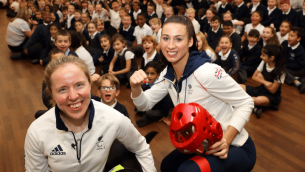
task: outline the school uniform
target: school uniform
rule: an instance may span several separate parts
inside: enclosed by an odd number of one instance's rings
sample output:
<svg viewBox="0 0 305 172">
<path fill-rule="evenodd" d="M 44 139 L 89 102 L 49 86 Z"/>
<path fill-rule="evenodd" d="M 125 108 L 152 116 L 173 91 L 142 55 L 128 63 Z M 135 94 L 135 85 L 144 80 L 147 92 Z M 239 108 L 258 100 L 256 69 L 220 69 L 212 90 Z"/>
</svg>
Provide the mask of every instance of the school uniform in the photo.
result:
<svg viewBox="0 0 305 172">
<path fill-rule="evenodd" d="M 283 41 L 288 40 L 289 33 L 288 33 L 284 36 L 282 37 L 280 32 L 277 32 L 276 34 L 281 45 L 283 42 Z"/>
<path fill-rule="evenodd" d="M 74 13 L 73 15 L 69 16 L 71 15 L 67 15 L 66 19 L 67 17 L 67 26 L 66 24 L 67 30 L 75 30 L 74 22 L 75 24 Z"/>
<path fill-rule="evenodd" d="M 157 13 L 156 15 L 155 10 L 153 13 L 149 15 L 149 14 L 146 13 L 146 24 L 149 25 L 149 21 L 153 18 L 158 18 Z"/>
<path fill-rule="evenodd" d="M 100 44 L 100 41 L 99 40 L 101 36 L 97 31 L 92 35 L 89 34 L 89 39 L 90 37 L 89 41 L 90 53 L 93 57 L 94 56 L 98 54 L 101 54 L 103 49 L 102 48 Z"/>
<path fill-rule="evenodd" d="M 121 28 L 120 26 L 119 33 L 120 34 L 123 36 L 127 43 L 128 47 L 131 47 L 134 41 L 135 37 L 133 34 L 135 29 L 134 26 L 130 25 L 126 30 L 123 25 Z"/>
<path fill-rule="evenodd" d="M 256 69 L 260 63 L 261 61 L 261 57 L 260 59 L 262 47 L 257 43 L 255 45 L 251 46 L 248 44 L 249 45 L 244 45 L 242 49 L 241 50 L 240 59 L 241 57 L 242 69 L 246 71 L 247 71 L 248 78 L 249 77 L 251 77 L 254 73 Z"/>
<path fill-rule="evenodd" d="M 287 20 L 291 22 L 292 26 L 297 26 L 297 21 L 298 15 L 296 11 L 294 9 L 290 8 L 291 9 L 286 12 L 287 13 L 282 12 L 281 17 L 281 22 L 285 20 Z"/>
<path fill-rule="evenodd" d="M 250 23 L 245 26 L 245 30 L 244 30 L 247 34 L 247 36 L 251 29 L 254 29 L 255 29 L 259 31 L 259 32 L 261 36 L 265 27 L 261 24 L 260 23 L 254 28 L 253 27 L 252 23 Z"/>
<path fill-rule="evenodd" d="M 218 57 L 217 64 L 221 66 L 226 72 L 228 75 L 232 76 L 236 74 L 237 74 L 238 71 L 242 69 L 241 62 L 240 63 L 240 58 L 237 52 L 231 49 L 225 54 L 227 55 L 223 55 L 221 50 L 218 54 Z"/>
<path fill-rule="evenodd" d="M 281 101 L 282 97 L 281 96 L 281 84 L 283 84 L 285 79 L 285 73 L 280 76 L 280 79 L 275 79 L 277 78 L 272 75 L 272 70 L 273 72 L 274 68 L 270 68 L 267 63 L 264 63 L 264 61 L 261 61 L 261 62 L 257 69 L 260 73 L 261 72 L 265 80 L 273 83 L 274 82 L 280 83 L 280 85 L 279 87 L 275 93 L 271 93 L 270 91 L 266 89 L 266 87 L 262 84 L 259 86 L 258 87 L 246 86 L 246 91 L 250 96 L 254 97 L 263 96 L 267 97 L 271 106 L 272 107 L 277 110 L 278 110 L 278 106 Z"/>
<path fill-rule="evenodd" d="M 109 106 L 111 107 L 119 112 L 125 116 L 129 118 L 129 115 L 127 110 L 125 106 L 117 101 L 117 99 L 115 99 L 115 103 L 112 105 Z M 103 102 L 102 99 L 99 99 L 100 102 Z"/>
<path fill-rule="evenodd" d="M 163 10 L 162 5 L 159 5 L 158 3 L 154 5 L 156 5 L 156 13 L 159 19 L 161 19 L 162 15 L 164 11 Z"/>
<path fill-rule="evenodd" d="M 200 30 L 200 25 L 198 21 L 194 18 L 193 18 L 191 22 L 192 22 L 193 26 L 194 26 L 195 34 L 198 34 Z"/>
<path fill-rule="evenodd" d="M 46 49 L 40 57 L 40 61 L 41 59 L 44 66 L 45 65 L 49 63 L 49 59 L 48 55 L 50 51 L 54 48 L 56 48 L 54 41 L 55 43 L 55 38 L 54 40 L 51 36 L 48 40 L 46 47 Z"/>
<path fill-rule="evenodd" d="M 164 17 L 161 17 L 161 22 L 163 27 L 165 21 L 167 20 L 166 16 L 162 16 Z"/>
<path fill-rule="evenodd" d="M 233 9 L 230 3 L 226 2 L 226 4 L 225 5 L 221 4 L 219 7 L 217 15 L 222 19 L 222 14 L 228 12 L 226 11 L 231 11 L 229 12 L 233 13 Z"/>
<path fill-rule="evenodd" d="M 234 17 L 238 20 L 241 20 L 243 18 L 249 18 L 249 10 L 247 6 L 243 1 L 240 5 L 234 7 L 233 10 Z"/>
<path fill-rule="evenodd" d="M 210 21 L 208 21 L 207 19 L 203 21 L 204 23 L 203 22 L 204 28 L 202 30 L 203 33 L 208 33 L 211 28 L 211 24 Z"/>
<path fill-rule="evenodd" d="M 105 22 L 109 20 L 109 19 L 106 14 L 105 11 L 102 11 L 100 14 L 96 12 L 92 15 L 92 19 L 101 19 Z"/>
<path fill-rule="evenodd" d="M 107 32 L 105 29 L 100 32 L 97 33 L 101 33 L 99 34 L 102 35 L 107 34 Z"/>
<path fill-rule="evenodd" d="M 224 33 L 223 32 L 222 28 L 219 26 L 217 30 L 214 31 L 212 27 L 210 29 L 208 33 L 207 40 L 208 43 L 213 50 L 215 50 L 218 44 L 219 40 Z"/>
<path fill-rule="evenodd" d="M 284 41 L 282 44 L 282 45 L 284 49 L 286 60 L 287 58 L 286 65 L 286 73 L 287 75 L 285 81 L 288 84 L 293 84 L 293 83 L 295 79 L 294 77 L 297 76 L 301 77 L 305 77 L 305 52 L 303 46 L 299 43 L 296 45 L 292 47 L 288 44 L 288 41 Z"/>
<path fill-rule="evenodd" d="M 237 34 L 233 29 L 233 31 L 229 37 L 230 37 L 232 44 L 232 49 L 234 49 L 239 55 L 241 52 L 241 38 L 239 34 Z"/>
<path fill-rule="evenodd" d="M 111 17 L 110 25 L 106 30 L 108 31 L 106 31 L 111 38 L 115 33 L 117 33 L 118 28 L 119 28 L 121 22 L 121 18 L 119 16 L 119 11 L 115 12 L 114 10 L 110 9 L 109 13 Z"/>
<path fill-rule="evenodd" d="M 152 37 L 153 35 L 156 40 L 157 44 L 159 44 L 161 40 L 161 37 L 162 29 L 161 27 L 157 33 L 153 33 Z"/>
<path fill-rule="evenodd" d="M 138 26 L 136 26 L 134 31 L 133 36 L 135 36 L 136 40 L 137 40 L 137 44 L 142 44 L 142 36 L 151 35 L 153 34 L 152 29 L 145 23 L 142 27 Z"/>
<path fill-rule="evenodd" d="M 274 9 L 269 9 L 269 7 L 267 7 L 268 14 L 267 19 L 262 22 L 262 25 L 266 26 L 264 27 L 269 26 L 273 23 L 275 28 L 278 28 L 279 27 L 281 23 L 280 18 L 281 20 L 281 10 L 276 7 L 272 8 Z"/>
<path fill-rule="evenodd" d="M 249 7 L 250 16 L 252 16 L 250 15 L 256 11 L 260 11 L 262 15 L 262 19 L 261 23 L 262 22 L 268 19 L 268 11 L 266 7 L 267 6 L 262 5 L 261 3 L 257 3 L 256 5 L 251 4 Z"/>
<path fill-rule="evenodd" d="M 188 8 L 194 8 L 197 12 L 199 9 L 199 5 L 198 0 L 194 0 L 186 2 L 184 0 L 184 4 L 182 4 Z"/>
<path fill-rule="evenodd" d="M 143 11 L 140 9 L 137 11 L 133 11 L 132 16 L 133 20 L 131 21 L 133 22 L 132 25 L 134 26 L 138 25 L 136 24 L 137 16 L 137 15 L 141 13 Z"/>
<path fill-rule="evenodd" d="M 129 50 L 126 48 L 124 48 L 121 53 L 119 53 L 115 52 L 114 57 L 117 57 L 117 59 L 116 63 L 119 62 L 119 66 L 114 68 L 113 71 L 119 71 L 126 68 L 126 60 L 131 60 L 131 67 L 129 72 L 117 75 L 116 76 L 120 82 L 124 82 L 123 83 L 127 81 L 128 83 L 129 79 L 134 72 L 138 70 L 137 62 L 134 53 L 130 50 Z"/>
<path fill-rule="evenodd" d="M 111 45 L 108 50 L 103 50 L 103 52 L 102 53 L 95 56 L 93 56 L 94 65 L 96 66 L 98 65 L 102 65 L 102 69 L 103 73 L 108 73 L 109 67 L 109 65 L 113 58 L 115 53 L 115 51 Z M 98 60 L 101 56 L 103 56 L 103 60 L 102 63 Z M 115 68 L 118 67 L 119 63 L 120 62 L 116 63 L 115 64 Z"/>
<path fill-rule="evenodd" d="M 87 41 L 91 40 L 90 39 L 88 30 L 86 28 L 82 28 L 84 29 L 80 32 L 83 34 Z"/>
<path fill-rule="evenodd" d="M 153 61 L 158 61 L 161 57 L 156 50 L 155 50 L 152 56 L 148 59 L 147 58 L 147 52 L 144 53 L 142 57 L 141 65 L 140 69 L 144 70 L 144 68 L 148 62 Z"/>
</svg>

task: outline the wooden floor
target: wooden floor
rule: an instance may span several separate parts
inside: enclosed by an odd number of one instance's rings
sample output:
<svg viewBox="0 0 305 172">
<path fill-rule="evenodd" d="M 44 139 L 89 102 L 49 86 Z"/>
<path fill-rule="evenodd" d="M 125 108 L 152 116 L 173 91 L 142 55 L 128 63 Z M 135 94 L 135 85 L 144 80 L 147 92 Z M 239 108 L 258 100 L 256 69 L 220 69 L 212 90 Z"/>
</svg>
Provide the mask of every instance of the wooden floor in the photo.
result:
<svg viewBox="0 0 305 172">
<path fill-rule="evenodd" d="M 0 98 L 0 172 L 17 172 L 24 171 L 24 161 L 23 150 L 25 137 L 27 129 L 34 119 L 34 115 L 37 110 L 45 109 L 41 99 L 41 90 L 44 67 L 37 65 L 32 65 L 30 60 L 11 61 L 9 58 L 11 53 L 6 44 L 6 30 L 9 19 L 5 15 L 5 10 L 0 10 L 0 56 L 1 60 L 0 65 L 0 89 L 1 93 Z M 257 119 L 252 113 L 250 120 L 245 127 L 254 141 L 257 152 L 257 161 L 253 171 L 256 172 L 305 172 L 305 95 L 300 95 L 297 89 L 292 86 L 283 85 L 282 90 L 282 100 L 279 111 L 268 111 L 264 112 L 261 119 Z M 138 129 L 143 136 L 151 131 L 158 131 L 159 133 L 151 143 L 151 148 L 155 161 L 155 165 L 159 172 L 161 160 L 170 152 L 174 149 L 169 138 L 169 127 L 160 122 Z M 127 107 L 131 119 L 134 124 L 137 118 L 133 110 L 134 106 L 130 98 L 130 90 L 123 86 L 118 100 Z M 253 81 L 249 80 L 246 84 L 255 85 Z"/>
</svg>

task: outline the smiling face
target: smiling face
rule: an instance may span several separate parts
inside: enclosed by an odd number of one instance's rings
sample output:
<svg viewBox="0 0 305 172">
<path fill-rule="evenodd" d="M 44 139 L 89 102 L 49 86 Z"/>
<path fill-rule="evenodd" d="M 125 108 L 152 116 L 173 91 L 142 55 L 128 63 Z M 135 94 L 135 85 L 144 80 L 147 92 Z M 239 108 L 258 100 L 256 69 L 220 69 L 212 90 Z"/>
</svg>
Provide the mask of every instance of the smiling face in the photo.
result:
<svg viewBox="0 0 305 172">
<path fill-rule="evenodd" d="M 172 63 L 174 65 L 178 64 L 179 62 L 183 63 L 187 61 L 189 54 L 189 49 L 193 44 L 193 38 L 189 39 L 188 37 L 188 33 L 186 29 L 186 26 L 181 24 L 175 23 L 167 23 L 169 24 L 164 25 L 162 30 L 161 41 L 161 49 L 163 54 L 166 58 L 168 62 Z"/>
<path fill-rule="evenodd" d="M 220 24 L 221 23 L 217 20 L 213 21 L 211 21 L 211 25 L 214 31 L 215 31 L 219 28 Z"/>
<path fill-rule="evenodd" d="M 113 44 L 113 48 L 117 53 L 121 53 L 125 46 L 125 43 L 121 42 L 120 40 L 116 40 Z"/>
<path fill-rule="evenodd" d="M 51 13 L 51 20 L 53 23 L 56 19 L 56 17 L 54 13 Z"/>
<path fill-rule="evenodd" d="M 133 10 L 137 12 L 140 8 L 139 4 L 138 3 L 134 3 L 133 6 Z"/>
<path fill-rule="evenodd" d="M 252 36 L 247 36 L 247 40 L 248 40 L 250 46 L 252 46 L 258 42 L 259 40 L 259 38 L 253 36 L 251 37 Z"/>
<path fill-rule="evenodd" d="M 112 8 L 116 13 L 119 9 L 119 7 L 120 7 L 118 2 L 116 1 L 112 3 Z"/>
<path fill-rule="evenodd" d="M 211 10 L 207 10 L 206 13 L 206 17 L 209 22 L 213 16 L 215 16 L 212 12 Z"/>
<path fill-rule="evenodd" d="M 81 33 L 84 28 L 84 25 L 80 22 L 75 22 L 75 27 L 76 31 Z"/>
<path fill-rule="evenodd" d="M 255 12 L 251 15 L 251 19 L 252 25 L 256 25 L 255 26 L 259 24 L 262 19 L 260 15 L 258 14 L 260 13 Z"/>
<path fill-rule="evenodd" d="M 88 32 L 92 35 L 96 32 L 96 28 L 94 24 L 93 23 L 89 23 L 88 26 Z"/>
<path fill-rule="evenodd" d="M 82 5 L 82 9 L 87 9 L 88 7 L 88 3 L 83 2 L 81 5 Z"/>
<path fill-rule="evenodd" d="M 264 40 L 265 42 L 270 39 L 270 38 L 274 36 L 272 32 L 271 28 L 264 28 L 262 35 L 263 42 Z"/>
<path fill-rule="evenodd" d="M 125 29 L 127 29 L 130 25 L 132 22 L 130 17 L 128 16 L 124 16 L 123 19 L 122 23 L 123 23 Z"/>
<path fill-rule="evenodd" d="M 262 49 L 260 58 L 265 62 L 263 63 L 269 63 L 273 61 L 274 60 L 274 56 L 269 57 L 268 55 L 263 52 L 263 49 Z"/>
<path fill-rule="evenodd" d="M 65 52 L 66 52 L 71 44 L 70 39 L 69 41 L 69 36 L 57 35 L 57 37 L 55 43 L 56 47 L 64 51 Z"/>
<path fill-rule="evenodd" d="M 147 67 L 147 69 L 145 71 L 146 74 L 148 79 L 148 84 L 153 84 L 157 78 L 158 78 L 160 74 L 158 74 L 156 69 L 152 67 Z"/>
<path fill-rule="evenodd" d="M 43 21 L 48 24 L 51 22 L 52 17 L 50 12 L 46 11 L 43 13 Z"/>
<path fill-rule="evenodd" d="M 155 33 L 156 33 L 160 30 L 161 26 L 161 24 L 158 24 L 152 23 L 151 26 L 152 31 Z"/>
<path fill-rule="evenodd" d="M 102 39 L 101 37 L 101 46 L 104 50 L 108 50 L 110 46 L 110 42 L 107 38 L 103 37 Z"/>
<path fill-rule="evenodd" d="M 74 64 L 70 63 L 71 64 L 66 64 L 61 66 L 53 72 L 50 78 L 52 85 L 51 84 L 52 96 L 56 102 L 58 107 L 64 114 L 63 114 L 66 118 L 76 120 L 83 119 L 87 110 L 89 106 L 91 97 L 90 95 L 91 85 L 88 80 L 85 74 L 79 67 Z"/>
<path fill-rule="evenodd" d="M 102 31 L 104 30 L 104 24 L 100 23 L 102 22 L 97 22 L 97 31 L 101 32 Z"/>
<path fill-rule="evenodd" d="M 148 53 L 152 53 L 155 49 L 155 46 L 153 42 L 151 41 L 147 41 L 143 42 L 143 47 L 144 51 Z"/>
<path fill-rule="evenodd" d="M 94 9 L 93 5 L 88 5 L 88 11 L 91 15 L 93 13 Z"/>
<path fill-rule="evenodd" d="M 138 15 L 137 18 L 137 24 L 140 25 L 138 26 L 142 28 L 146 21 L 145 17 L 140 15 Z"/>
<path fill-rule="evenodd" d="M 195 12 L 193 11 L 187 11 L 187 17 L 192 21 L 193 20 L 195 16 Z"/>
<path fill-rule="evenodd" d="M 120 91 L 120 90 L 115 89 L 109 90 L 111 89 L 103 90 L 99 89 L 98 92 L 99 97 L 102 99 L 103 103 L 104 103 L 110 106 L 115 103 L 115 98 L 119 95 Z M 110 80 L 106 79 L 101 82 L 101 88 L 110 87 L 114 87 L 116 86 L 112 85 Z"/>
<path fill-rule="evenodd" d="M 148 5 L 147 10 L 148 15 L 151 15 L 154 11 L 154 7 L 153 6 L 149 6 Z"/>
<path fill-rule="evenodd" d="M 89 19 L 89 16 L 88 18 L 87 13 L 86 15 L 85 13 L 81 15 L 81 20 L 83 24 L 87 23 Z"/>
<path fill-rule="evenodd" d="M 227 13 L 223 15 L 223 21 L 225 21 L 232 20 L 232 16 L 229 14 Z"/>
<path fill-rule="evenodd" d="M 168 18 L 170 17 L 173 16 L 173 10 L 172 12 L 171 8 L 165 8 L 164 13 L 167 19 Z"/>
<path fill-rule="evenodd" d="M 81 18 L 81 14 L 79 12 L 75 12 L 74 15 L 75 20 L 80 20 Z"/>
<path fill-rule="evenodd" d="M 290 26 L 289 23 L 285 22 L 283 22 L 280 27 L 280 32 L 282 37 L 286 35 L 289 31 L 290 30 Z"/>
<path fill-rule="evenodd" d="M 124 11 L 126 10 L 120 10 L 119 12 L 119 16 L 121 19 L 126 15 L 128 14 Z"/>
<path fill-rule="evenodd" d="M 96 7 L 96 9 L 95 9 L 98 14 L 100 14 L 102 10 L 102 8 L 101 4 L 97 4 Z"/>
<path fill-rule="evenodd" d="M 225 37 L 221 38 L 221 39 L 219 43 L 219 46 L 224 56 L 231 48 L 232 46 L 232 44 L 229 38 Z"/>
<path fill-rule="evenodd" d="M 73 5 L 69 5 L 68 7 L 68 11 L 69 15 L 73 15 L 74 14 L 75 8 Z"/>
</svg>

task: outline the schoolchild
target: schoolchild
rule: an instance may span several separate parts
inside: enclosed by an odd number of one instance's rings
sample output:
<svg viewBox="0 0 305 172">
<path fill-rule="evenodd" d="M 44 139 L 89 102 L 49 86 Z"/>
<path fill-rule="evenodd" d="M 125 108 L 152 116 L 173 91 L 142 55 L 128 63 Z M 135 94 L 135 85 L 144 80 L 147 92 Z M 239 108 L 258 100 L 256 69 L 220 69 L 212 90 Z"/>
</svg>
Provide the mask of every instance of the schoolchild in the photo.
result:
<svg viewBox="0 0 305 172">
<path fill-rule="evenodd" d="M 282 22 L 280 26 L 280 29 L 276 34 L 279 40 L 279 41 L 281 45 L 283 41 L 288 40 L 288 37 L 291 26 L 291 22 L 286 20 L 282 21 Z"/>
<path fill-rule="evenodd" d="M 133 25 L 132 27 L 132 21 L 131 16 L 127 15 L 125 15 L 124 17 L 123 15 L 123 19 L 122 21 L 123 25 L 119 30 L 119 34 L 121 34 L 125 39 L 128 47 L 131 47 L 135 39 L 134 32 L 135 29 Z"/>
<path fill-rule="evenodd" d="M 207 19 L 204 24 L 204 28 L 200 30 L 206 35 L 207 37 L 207 34 L 209 31 L 211 27 L 211 20 L 217 13 L 217 11 L 213 9 L 207 9 L 206 14 L 206 19 Z"/>
<path fill-rule="evenodd" d="M 68 7 L 67 6 L 63 6 L 62 9 L 63 19 L 64 20 L 60 21 L 60 23 L 63 28 L 67 28 L 67 23 L 68 13 L 69 15 L 68 11 Z"/>
<path fill-rule="evenodd" d="M 267 44 L 262 50 L 261 57 L 262 61 L 256 70 L 252 77 L 253 80 L 261 84 L 260 86 L 256 87 L 245 85 L 241 85 L 244 90 L 251 96 L 254 101 L 255 106 L 253 111 L 259 119 L 262 114 L 262 107 L 272 107 L 277 110 L 282 98 L 281 95 L 281 84 L 283 84 L 285 79 L 285 62 L 286 60 L 283 54 L 283 49 L 281 46 L 273 44 Z"/>
<path fill-rule="evenodd" d="M 15 17 L 17 14 L 19 10 L 19 2 L 18 2 L 14 0 L 10 0 L 8 1 L 9 3 L 9 9 L 8 7 L 6 16 L 9 17 Z"/>
<path fill-rule="evenodd" d="M 210 21 L 211 21 L 211 27 L 208 32 L 207 37 L 207 41 L 210 46 L 213 50 L 215 50 L 219 41 L 220 37 L 224 34 L 223 31 L 223 30 L 220 26 L 221 22 L 220 24 L 220 18 L 218 16 L 214 16 Z"/>
<path fill-rule="evenodd" d="M 250 77 L 252 76 L 257 68 L 261 61 L 260 57 L 261 55 L 261 51 L 262 47 L 258 44 L 259 39 L 260 41 L 260 36 L 259 32 L 255 29 L 251 29 L 247 37 L 247 44 L 246 44 L 242 47 L 240 56 L 242 64 L 242 68 L 247 72 L 247 76 Z"/>
<path fill-rule="evenodd" d="M 153 35 L 156 40 L 156 41 L 159 46 L 160 41 L 161 41 L 162 25 L 161 20 L 158 18 L 154 18 L 150 20 L 149 23 L 151 28 L 153 32 Z"/>
<path fill-rule="evenodd" d="M 147 12 L 146 16 L 147 22 L 145 23 L 149 25 L 149 21 L 154 18 L 158 18 L 158 16 L 155 11 L 155 5 L 151 3 L 147 5 Z"/>
<path fill-rule="evenodd" d="M 237 0 L 233 1 L 235 2 L 235 7 L 234 5 L 233 12 L 234 16 L 237 20 L 241 20 L 245 18 L 249 18 L 249 10 L 245 2 L 243 1 L 245 0 Z"/>
<path fill-rule="evenodd" d="M 100 37 L 100 44 L 103 49 L 103 53 L 95 56 L 93 56 L 94 63 L 96 66 L 101 64 L 102 66 L 102 70 L 100 72 L 101 75 L 104 74 L 108 73 L 109 69 L 109 65 L 112 60 L 114 56 L 115 51 L 111 45 L 111 39 L 109 35 L 105 34 Z M 118 64 L 119 63 L 115 64 L 118 65 Z M 118 67 L 117 65 L 116 67 Z"/>
<path fill-rule="evenodd" d="M 219 41 L 220 52 L 218 54 L 218 58 L 217 62 L 227 73 L 229 75 L 233 77 L 238 71 L 242 69 L 242 68 L 239 55 L 238 54 L 235 50 L 232 50 L 232 44 L 231 39 L 227 36 L 222 36 Z"/>
<path fill-rule="evenodd" d="M 81 3 L 82 9 L 82 13 L 88 13 L 88 1 L 87 0 L 83 0 Z"/>
<path fill-rule="evenodd" d="M 209 45 L 207 42 L 205 35 L 200 31 L 197 35 L 196 33 L 197 43 L 197 47 L 199 52 L 205 51 L 207 55 L 211 58 L 211 62 L 215 62 L 217 60 L 217 56 L 214 51 Z"/>
<path fill-rule="evenodd" d="M 261 0 L 251 0 L 252 2 L 252 3 L 249 7 L 250 16 L 253 12 L 258 11 L 260 11 L 262 15 L 262 21 L 263 23 L 266 19 L 267 21 L 268 16 L 268 12 L 267 7 L 262 4 L 261 5 Z"/>
<path fill-rule="evenodd" d="M 272 44 L 281 45 L 277 37 L 275 29 L 270 27 L 271 26 L 266 26 L 268 27 L 265 27 L 261 36 L 261 38 L 259 42 L 259 45 L 260 43 L 261 47 L 263 47 L 267 44 Z"/>
<path fill-rule="evenodd" d="M 283 20 L 287 20 L 291 22 L 292 26 L 297 26 L 298 16 L 297 12 L 292 8 L 291 7 L 290 0 L 280 0 L 280 7 L 282 11 L 281 18 L 281 23 Z"/>
<path fill-rule="evenodd" d="M 290 85 L 295 85 L 299 90 L 301 94 L 305 93 L 305 82 L 304 78 L 305 74 L 305 52 L 303 47 L 300 43 L 301 39 L 303 36 L 303 29 L 298 27 L 292 27 L 290 31 L 289 32 L 288 41 L 283 41 L 282 45 L 284 49 L 286 60 L 287 60 L 286 65 L 286 75 L 285 82 Z"/>
<path fill-rule="evenodd" d="M 173 7 L 169 6 L 165 6 L 167 7 L 164 7 L 164 15 L 161 19 L 161 20 L 162 26 L 164 22 L 170 17 L 174 15 L 174 12 Z"/>
<path fill-rule="evenodd" d="M 267 26 L 269 26 L 273 28 L 278 28 L 280 26 L 281 20 L 280 22 L 281 18 L 281 10 L 277 8 L 277 0 L 268 0 L 268 9 L 267 7 L 268 12 L 267 19 L 262 22 L 262 25 Z"/>
<path fill-rule="evenodd" d="M 156 6 L 156 13 L 159 19 L 161 19 L 162 15 L 164 11 L 162 7 L 162 3 L 165 1 L 161 0 L 153 0 L 153 1 Z"/>
<path fill-rule="evenodd" d="M 145 14 L 141 13 L 137 15 L 137 20 L 138 26 L 135 27 L 135 30 L 133 34 L 135 37 L 135 39 L 131 48 L 136 55 L 141 56 L 143 52 L 142 45 L 142 37 L 147 35 L 151 35 L 153 34 L 152 30 L 146 23 L 146 21 Z"/>
<path fill-rule="evenodd" d="M 86 27 L 88 23 L 90 20 L 90 16 L 88 12 L 84 12 L 86 13 L 82 13 L 81 16 L 81 20 L 84 26 Z"/>
<path fill-rule="evenodd" d="M 242 34 L 243 26 L 244 26 L 244 22 L 240 20 L 234 19 L 233 18 L 233 13 L 227 12 L 228 13 L 223 13 L 222 17 L 223 21 L 231 21 L 233 25 L 233 28 L 236 33 L 240 35 Z"/>
<path fill-rule="evenodd" d="M 169 113 L 172 103 L 169 94 L 167 94 L 164 98 L 148 111 L 140 111 L 139 112 L 137 108 L 135 108 L 136 113 L 143 117 L 139 118 L 141 119 L 136 120 L 136 124 L 140 127 L 143 127 L 158 121 L 163 121 L 165 124 L 170 125 L 170 119 L 168 119 Z M 159 77 L 162 70 L 162 66 L 160 62 L 154 61 L 149 61 L 142 70 L 146 73 L 147 77 L 147 83 L 142 84 L 141 87 L 143 91 L 145 91 L 149 89 L 158 81 L 158 77 Z"/>
<path fill-rule="evenodd" d="M 221 18 L 223 14 L 228 12 L 228 10 L 231 14 L 233 11 L 233 9 L 230 3 L 228 3 L 228 0 L 221 0 L 221 5 L 219 7 L 217 15 Z"/>
<path fill-rule="evenodd" d="M 134 2 L 133 5 L 133 14 L 132 12 L 133 24 L 132 22 L 133 26 L 136 26 L 137 25 L 136 22 L 138 14 L 139 14 L 143 11 L 140 9 L 140 6 L 138 2 Z"/>
<path fill-rule="evenodd" d="M 70 30 L 74 28 L 74 26 L 73 26 L 75 21 L 74 16 L 75 9 L 74 5 L 69 5 L 68 8 L 67 22 L 66 26 L 68 30 Z"/>
<path fill-rule="evenodd" d="M 37 21 L 38 25 L 45 23 L 44 22 L 42 18 L 42 15 L 43 11 L 36 11 L 35 14 L 35 20 Z"/>
<path fill-rule="evenodd" d="M 87 41 L 87 45 L 89 44 L 89 40 L 90 40 L 89 36 L 89 32 L 88 31 L 85 27 L 82 21 L 81 20 L 77 20 L 74 22 L 75 26 L 75 30 L 78 32 L 82 33 L 85 38 Z"/>
<path fill-rule="evenodd" d="M 69 48 L 71 44 L 71 36 L 67 30 L 62 29 L 58 31 L 55 35 L 55 42 L 54 42 L 56 47 L 64 51 L 64 52 L 66 56 L 71 55 L 78 57 L 78 55 L 73 51 L 69 49 Z"/>
<path fill-rule="evenodd" d="M 101 19 L 105 21 L 105 22 L 109 20 L 109 18 L 108 18 L 106 13 L 106 9 L 102 8 L 102 4 L 96 4 L 95 11 L 95 12 L 92 16 L 92 17 L 91 21 L 95 19 Z M 90 9 L 89 14 L 91 10 L 92 9 Z"/>
<path fill-rule="evenodd" d="M 98 34 L 97 28 L 97 24 L 94 22 L 89 22 L 88 25 L 89 39 L 90 37 L 89 41 L 90 53 L 94 58 L 94 56 L 102 53 L 102 49 L 99 41 L 101 36 L 99 32 Z"/>
<path fill-rule="evenodd" d="M 105 22 L 101 19 L 95 19 L 94 21 L 97 25 L 97 30 L 100 35 L 102 35 L 107 34 L 107 31 L 105 29 Z"/>
<path fill-rule="evenodd" d="M 105 75 L 101 76 L 97 83 L 98 89 L 98 96 L 100 97 L 100 101 L 109 106 L 115 109 L 120 112 L 124 115 L 129 118 L 129 115 L 127 110 L 125 106 L 122 104 L 118 102 L 117 97 L 119 96 L 120 92 L 120 82 L 114 75 L 108 74 L 103 74 Z"/>
<path fill-rule="evenodd" d="M 240 35 L 235 32 L 232 21 L 228 20 L 229 21 L 224 21 L 223 24 L 223 31 L 226 36 L 229 36 L 232 42 L 232 49 L 234 49 L 239 55 L 241 51 L 241 39 Z"/>
<path fill-rule="evenodd" d="M 140 69 L 144 70 L 144 68 L 148 62 L 153 61 L 158 61 L 160 59 L 160 55 L 158 53 L 156 49 L 157 45 L 158 45 L 154 37 L 150 35 L 149 35 L 142 37 L 143 48 L 144 52 L 145 52 L 142 57 L 141 65 Z"/>
<path fill-rule="evenodd" d="M 117 33 L 118 28 L 119 28 L 121 21 L 121 19 L 119 15 L 119 6 L 120 8 L 118 1 L 113 1 L 111 4 L 111 8 L 113 9 L 110 9 L 106 1 L 103 1 L 104 6 L 108 13 L 105 14 L 109 15 L 107 16 L 111 18 L 110 25 L 106 30 L 107 33 L 111 36 L 112 36 L 116 33 Z"/>
<path fill-rule="evenodd" d="M 91 20 L 93 16 L 96 12 L 95 9 L 95 5 L 93 4 L 89 4 L 88 7 L 88 12 L 90 17 L 90 21 Z"/>
<path fill-rule="evenodd" d="M 303 7 L 301 11 L 299 12 L 298 13 L 298 17 L 297 26 L 302 28 L 305 29 L 305 2 L 303 2 Z"/>
<path fill-rule="evenodd" d="M 48 64 L 49 60 L 49 59 L 48 55 L 51 50 L 55 48 L 56 48 L 55 43 L 55 36 L 58 31 L 61 30 L 61 27 L 59 23 L 54 23 L 50 24 L 50 32 L 51 36 L 50 37 L 47 41 L 48 41 L 46 47 L 46 49 L 40 57 L 40 60 L 38 60 L 38 58 L 36 63 L 33 63 L 34 61 L 34 59 L 32 63 L 34 64 L 36 64 L 40 63 L 40 65 L 44 65 Z"/>
<path fill-rule="evenodd" d="M 257 11 L 256 11 L 252 13 L 251 18 L 251 23 L 250 23 L 245 26 L 244 35 L 242 37 L 242 44 L 246 39 L 248 34 L 251 29 L 255 29 L 259 31 L 260 35 L 262 34 L 264 27 L 264 26 L 260 24 L 261 20 L 262 20 L 262 16 L 261 12 Z"/>
<path fill-rule="evenodd" d="M 88 70 L 90 74 L 92 82 L 96 82 L 100 77 L 99 75 L 95 73 L 95 67 L 93 63 L 93 59 L 92 57 L 86 48 L 88 48 L 86 44 L 86 40 L 84 36 L 79 32 L 77 32 L 72 30 L 68 32 L 71 36 L 71 42 L 70 49 L 76 53 L 78 57 L 84 61 L 88 68 Z"/>
<path fill-rule="evenodd" d="M 196 35 L 200 30 L 200 26 L 199 22 L 195 19 L 195 16 L 196 12 L 194 8 L 188 8 L 186 11 L 186 15 L 192 22 L 194 26 L 195 32 Z"/>
<path fill-rule="evenodd" d="M 136 71 L 138 70 L 137 62 L 136 61 L 135 54 L 131 51 L 127 49 L 125 40 L 122 35 L 116 34 L 114 35 L 112 39 L 112 45 L 115 52 L 114 56 L 109 66 L 109 72 L 107 73 L 114 75 L 118 78 L 121 83 L 128 83 L 125 85 L 128 85 L 130 76 Z M 119 62 L 119 66 L 114 64 L 118 63 L 116 62 Z"/>
</svg>

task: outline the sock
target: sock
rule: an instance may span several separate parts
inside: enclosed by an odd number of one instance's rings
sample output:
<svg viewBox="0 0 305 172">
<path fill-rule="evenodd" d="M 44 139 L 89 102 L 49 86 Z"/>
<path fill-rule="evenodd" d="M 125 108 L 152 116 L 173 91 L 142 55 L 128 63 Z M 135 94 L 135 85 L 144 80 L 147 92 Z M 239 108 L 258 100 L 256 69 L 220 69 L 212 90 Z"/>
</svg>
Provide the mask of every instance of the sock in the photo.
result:
<svg viewBox="0 0 305 172">
<path fill-rule="evenodd" d="M 301 85 L 301 81 L 300 83 L 299 81 L 295 83 L 296 87 L 299 87 Z"/>
</svg>

